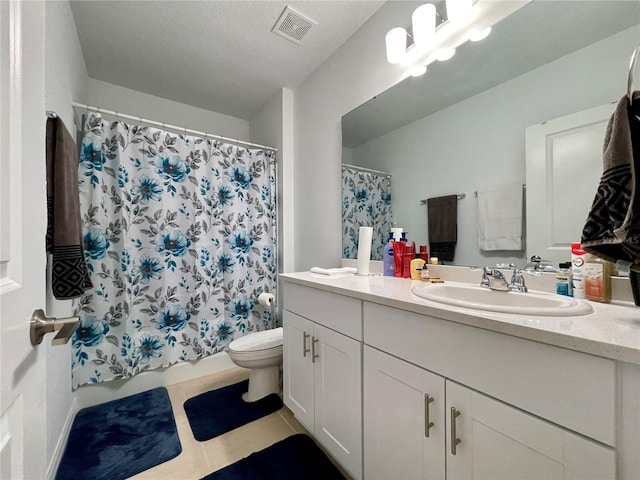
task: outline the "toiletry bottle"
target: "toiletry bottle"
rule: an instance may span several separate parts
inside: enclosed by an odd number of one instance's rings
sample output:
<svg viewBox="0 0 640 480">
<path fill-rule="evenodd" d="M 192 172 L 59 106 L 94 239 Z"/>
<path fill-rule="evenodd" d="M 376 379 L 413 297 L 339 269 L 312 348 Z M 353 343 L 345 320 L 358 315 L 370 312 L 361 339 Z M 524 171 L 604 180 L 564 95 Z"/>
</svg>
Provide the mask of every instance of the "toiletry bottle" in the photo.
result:
<svg viewBox="0 0 640 480">
<path fill-rule="evenodd" d="M 403 261 L 406 248 L 406 242 L 399 241 L 395 241 L 393 245 L 394 261 L 394 270 L 395 268 L 394 275 L 396 277 L 403 277 Z"/>
<path fill-rule="evenodd" d="M 587 299 L 605 303 L 609 303 L 611 299 L 611 283 L 612 263 L 590 254 L 587 254 L 584 266 L 583 277 L 585 295 Z"/>
<path fill-rule="evenodd" d="M 428 267 L 428 263 L 425 263 L 423 266 L 421 273 L 421 279 L 424 281 L 428 281 L 430 277 L 430 275 Z"/>
<path fill-rule="evenodd" d="M 573 295 L 575 298 L 584 299 L 585 295 L 583 279 L 583 271 L 585 262 L 585 258 L 587 254 L 581 247 L 581 243 L 571 243 L 572 264 L 573 284 Z"/>
<path fill-rule="evenodd" d="M 411 278 L 413 280 L 421 280 L 422 269 L 424 268 L 425 262 L 422 258 L 415 258 L 410 262 Z"/>
<path fill-rule="evenodd" d="M 393 237 L 393 233 L 389 233 L 389 240 L 383 251 L 383 272 L 384 276 L 395 276 L 395 263 L 393 247 L 394 241 Z"/>
<path fill-rule="evenodd" d="M 429 260 L 427 246 L 425 245 L 420 245 L 419 248 L 419 255 L 427 264 Z"/>
<path fill-rule="evenodd" d="M 562 295 L 572 297 L 573 295 L 573 277 L 571 269 L 572 267 L 572 262 L 564 262 L 559 264 L 560 269 L 556 276 L 556 293 Z"/>
</svg>

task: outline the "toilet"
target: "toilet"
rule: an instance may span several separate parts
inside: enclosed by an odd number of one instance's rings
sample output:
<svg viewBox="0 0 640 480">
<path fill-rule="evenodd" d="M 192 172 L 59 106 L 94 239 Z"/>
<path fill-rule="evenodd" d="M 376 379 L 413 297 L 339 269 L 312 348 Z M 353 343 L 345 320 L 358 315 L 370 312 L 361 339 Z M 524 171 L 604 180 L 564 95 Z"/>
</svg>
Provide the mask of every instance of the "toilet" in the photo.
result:
<svg viewBox="0 0 640 480">
<path fill-rule="evenodd" d="M 248 390 L 242 397 L 246 402 L 254 402 L 272 393 L 280 394 L 280 368 L 283 356 L 283 327 L 248 334 L 232 341 L 228 347 L 228 353 L 232 361 L 238 366 L 250 369 L 249 385 Z"/>
</svg>

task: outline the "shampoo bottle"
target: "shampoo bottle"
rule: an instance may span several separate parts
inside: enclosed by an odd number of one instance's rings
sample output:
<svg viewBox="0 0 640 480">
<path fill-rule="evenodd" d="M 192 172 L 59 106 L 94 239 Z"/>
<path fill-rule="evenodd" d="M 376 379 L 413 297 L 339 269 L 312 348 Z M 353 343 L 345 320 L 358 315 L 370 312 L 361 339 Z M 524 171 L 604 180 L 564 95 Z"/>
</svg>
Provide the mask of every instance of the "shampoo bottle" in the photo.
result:
<svg viewBox="0 0 640 480">
<path fill-rule="evenodd" d="M 560 270 L 556 275 L 556 293 L 561 295 L 573 297 L 573 277 L 571 269 L 573 264 L 570 262 L 559 263 Z"/>
<path fill-rule="evenodd" d="M 572 264 L 573 286 L 573 297 L 582 299 L 585 298 L 585 293 L 583 281 L 583 275 L 586 253 L 581 247 L 581 243 L 571 243 Z"/>
</svg>

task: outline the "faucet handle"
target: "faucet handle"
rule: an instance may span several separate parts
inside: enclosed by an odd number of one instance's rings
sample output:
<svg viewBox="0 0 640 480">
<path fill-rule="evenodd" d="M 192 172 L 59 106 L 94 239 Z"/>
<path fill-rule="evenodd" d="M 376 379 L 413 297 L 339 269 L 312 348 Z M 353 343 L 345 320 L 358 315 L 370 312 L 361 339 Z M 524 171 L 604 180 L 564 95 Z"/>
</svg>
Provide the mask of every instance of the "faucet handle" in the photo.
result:
<svg viewBox="0 0 640 480">
<path fill-rule="evenodd" d="M 503 269 L 515 270 L 519 268 L 517 266 L 515 263 L 511 263 L 505 264 L 506 263 L 496 264 L 496 268 Z"/>
</svg>

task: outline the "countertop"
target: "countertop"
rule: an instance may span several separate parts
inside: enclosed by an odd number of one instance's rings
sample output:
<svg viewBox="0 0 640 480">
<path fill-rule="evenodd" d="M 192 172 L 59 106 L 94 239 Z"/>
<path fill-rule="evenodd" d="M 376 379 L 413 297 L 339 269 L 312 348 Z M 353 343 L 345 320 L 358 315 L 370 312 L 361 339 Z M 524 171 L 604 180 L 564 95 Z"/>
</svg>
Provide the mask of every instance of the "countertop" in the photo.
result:
<svg viewBox="0 0 640 480">
<path fill-rule="evenodd" d="M 509 335 L 629 363 L 640 364 L 640 308 L 629 302 L 613 302 L 609 304 L 588 301 L 594 310 L 591 314 L 571 317 L 558 317 L 508 314 L 454 307 L 423 299 L 410 292 L 413 285 L 423 285 L 422 281 L 391 277 L 346 275 L 333 277 L 305 272 L 280 274 L 282 281 L 308 286 L 374 303 Z"/>
</svg>

